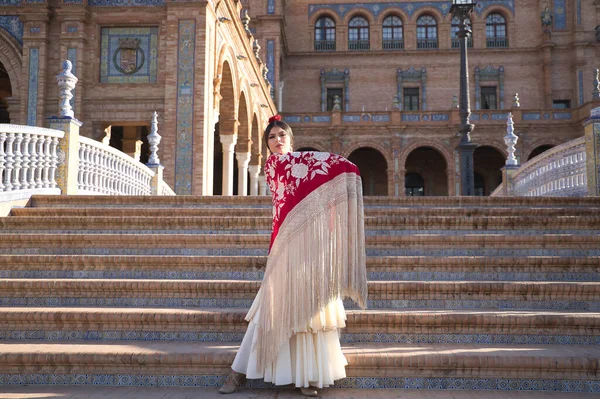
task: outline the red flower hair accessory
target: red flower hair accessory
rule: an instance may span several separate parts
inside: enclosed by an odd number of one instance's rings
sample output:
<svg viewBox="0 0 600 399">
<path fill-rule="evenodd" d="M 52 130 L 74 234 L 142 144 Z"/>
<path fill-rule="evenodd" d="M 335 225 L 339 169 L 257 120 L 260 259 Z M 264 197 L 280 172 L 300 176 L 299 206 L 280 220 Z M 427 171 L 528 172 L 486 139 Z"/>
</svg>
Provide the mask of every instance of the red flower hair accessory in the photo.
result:
<svg viewBox="0 0 600 399">
<path fill-rule="evenodd" d="M 275 115 L 269 118 L 268 123 L 270 124 L 276 121 L 281 121 L 282 117 L 278 114 Z"/>
</svg>

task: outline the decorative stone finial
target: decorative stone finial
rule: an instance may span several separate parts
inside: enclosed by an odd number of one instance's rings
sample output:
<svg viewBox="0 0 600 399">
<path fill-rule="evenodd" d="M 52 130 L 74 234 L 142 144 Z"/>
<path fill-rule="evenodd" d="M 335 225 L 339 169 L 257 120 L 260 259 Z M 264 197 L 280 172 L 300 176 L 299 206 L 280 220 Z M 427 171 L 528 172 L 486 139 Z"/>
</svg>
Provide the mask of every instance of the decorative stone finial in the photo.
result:
<svg viewBox="0 0 600 399">
<path fill-rule="evenodd" d="M 244 9 L 242 12 L 242 16 L 241 20 L 243 24 L 245 30 L 248 36 L 252 36 L 252 32 L 250 31 L 249 24 L 251 20 L 251 19 L 248 14 L 248 10 Z"/>
<path fill-rule="evenodd" d="M 158 123 L 157 119 L 158 115 L 156 111 L 152 114 L 151 131 L 147 137 L 150 147 L 150 155 L 148 163 L 150 165 L 159 165 L 160 161 L 157 154 L 158 150 L 158 145 L 161 141 L 161 137 L 158 133 Z"/>
<path fill-rule="evenodd" d="M 104 130 L 104 133 L 105 135 L 102 140 L 102 142 L 103 144 L 108 146 L 110 145 L 111 135 L 112 126 L 108 125 Z"/>
<path fill-rule="evenodd" d="M 339 96 L 335 95 L 334 98 L 333 102 L 333 106 L 332 110 L 335 111 L 340 112 L 341 110 L 341 101 Z"/>
<path fill-rule="evenodd" d="M 255 39 L 253 43 L 253 49 L 255 56 L 258 61 L 260 61 L 260 57 L 259 54 L 261 47 L 258 42 L 259 41 Z"/>
<path fill-rule="evenodd" d="M 71 92 L 75 87 L 78 80 L 76 76 L 71 73 L 72 67 L 72 63 L 68 60 L 64 60 L 62 63 L 62 72 L 56 76 L 59 89 L 59 117 L 65 117 L 74 118 L 74 113 L 70 104 L 70 101 L 73 96 Z"/>
<path fill-rule="evenodd" d="M 394 110 L 399 109 L 399 100 L 397 95 L 393 97 L 392 109 Z"/>
<path fill-rule="evenodd" d="M 519 93 L 515 93 L 512 106 L 514 108 L 520 108 L 520 100 L 518 94 Z"/>
<path fill-rule="evenodd" d="M 514 155 L 515 151 L 515 146 L 518 140 L 518 136 L 514 135 L 514 129 L 513 116 L 510 112 L 507 117 L 507 133 L 505 137 L 504 136 L 504 141 L 507 146 L 508 157 L 505 164 L 508 166 L 514 166 L 518 165 L 517 159 Z"/>
<path fill-rule="evenodd" d="M 595 73 L 594 85 L 594 89 L 592 93 L 592 97 L 595 99 L 599 99 L 600 97 L 600 78 L 599 76 L 600 72 L 598 68 L 596 68 L 594 73 Z"/>
</svg>

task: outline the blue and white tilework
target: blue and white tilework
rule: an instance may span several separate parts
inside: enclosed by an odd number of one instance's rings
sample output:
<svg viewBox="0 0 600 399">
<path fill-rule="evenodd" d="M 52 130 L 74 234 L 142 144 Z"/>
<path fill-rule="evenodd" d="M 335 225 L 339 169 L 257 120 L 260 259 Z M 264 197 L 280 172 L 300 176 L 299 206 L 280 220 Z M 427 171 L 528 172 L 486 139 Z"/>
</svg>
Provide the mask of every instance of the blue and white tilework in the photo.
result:
<svg viewBox="0 0 600 399">
<path fill-rule="evenodd" d="M 3 28 L 5 30 L 18 41 L 19 44 L 23 45 L 23 23 L 20 21 L 18 16 L 9 15 L 7 16 L 0 16 L 0 28 Z"/>
<path fill-rule="evenodd" d="M 369 10 L 375 17 L 391 8 L 398 8 L 402 10 L 411 17 L 421 9 L 425 7 L 432 7 L 437 9 L 445 16 L 449 13 L 451 2 L 439 1 L 423 1 L 419 2 L 389 2 L 367 3 L 309 4 L 308 13 L 309 17 L 322 10 L 328 10 L 335 13 L 342 18 L 349 12 L 359 8 Z M 514 0 L 479 0 L 475 8 L 475 12 L 479 14 L 483 13 L 489 7 L 495 5 L 500 5 L 505 7 L 514 14 Z"/>
<path fill-rule="evenodd" d="M 177 89 L 176 127 L 177 137 L 175 167 L 175 192 L 179 195 L 187 195 L 192 194 L 193 159 L 194 105 L 194 92 L 195 82 L 194 78 L 195 66 L 195 20 L 179 20 L 178 54 Z"/>
<path fill-rule="evenodd" d="M 22 2 L 22 0 L 3 0 L 0 2 L 0 6 L 16 6 L 21 4 Z"/>
<path fill-rule="evenodd" d="M 267 40 L 267 59 L 266 61 L 268 70 L 267 75 L 267 80 L 271 83 L 271 87 L 274 88 L 275 86 L 275 60 L 274 62 L 275 56 L 275 40 Z"/>
<path fill-rule="evenodd" d="M 420 115 L 418 114 L 403 114 L 402 117 L 402 121 L 411 122 L 419 122 L 420 120 Z"/>
<path fill-rule="evenodd" d="M 455 378 L 451 377 L 435 378 L 413 377 L 351 377 L 336 381 L 334 388 L 378 389 L 383 388 L 438 390 L 470 390 L 527 391 L 573 392 L 587 392 L 600 393 L 600 381 L 514 379 L 478 378 Z M 0 374 L 0 385 L 87 385 L 110 386 L 170 386 L 193 387 L 218 387 L 224 384 L 226 376 L 208 375 L 149 375 L 127 374 Z M 248 388 L 269 388 L 274 386 L 261 380 L 248 380 L 244 386 Z"/>
<path fill-rule="evenodd" d="M 553 119 L 558 120 L 569 120 L 573 117 L 572 116 L 571 112 L 554 112 L 553 115 Z"/>
<path fill-rule="evenodd" d="M 563 30 L 567 29 L 566 6 L 566 0 L 553 0 L 554 24 L 554 30 Z"/>
<path fill-rule="evenodd" d="M 274 14 L 275 12 L 275 0 L 268 0 L 267 3 L 267 14 Z"/>
<path fill-rule="evenodd" d="M 29 49 L 29 63 L 28 96 L 27 119 L 27 124 L 31 126 L 36 126 L 37 116 L 38 91 L 39 73 L 39 49 L 34 47 Z"/>
<path fill-rule="evenodd" d="M 526 112 L 522 114 L 522 119 L 525 120 L 540 120 L 541 118 L 541 114 L 536 112 Z"/>
<path fill-rule="evenodd" d="M 138 83 L 143 84 L 156 83 L 157 77 L 158 41 L 158 27 L 109 27 L 101 29 L 101 54 L 100 77 L 101 83 L 112 83 L 125 84 Z M 131 72 L 125 72 L 121 67 L 121 61 L 120 57 L 124 55 L 124 50 L 120 47 L 125 39 L 135 40 L 138 44 L 134 59 L 136 63 Z"/>
<path fill-rule="evenodd" d="M 577 25 L 581 25 L 582 23 L 582 13 L 581 4 L 581 0 L 576 0 L 576 21 Z"/>
</svg>

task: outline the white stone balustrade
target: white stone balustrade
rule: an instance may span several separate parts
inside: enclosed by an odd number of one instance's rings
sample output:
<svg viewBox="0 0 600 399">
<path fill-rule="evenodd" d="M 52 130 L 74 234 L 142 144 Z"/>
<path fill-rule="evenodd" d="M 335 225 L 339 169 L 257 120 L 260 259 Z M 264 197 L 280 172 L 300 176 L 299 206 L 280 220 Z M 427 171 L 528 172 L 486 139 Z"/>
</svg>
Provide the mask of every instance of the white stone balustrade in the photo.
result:
<svg viewBox="0 0 600 399">
<path fill-rule="evenodd" d="M 151 182 L 154 172 L 147 167 L 126 154 L 102 143 L 85 137 L 80 137 L 78 185 L 78 192 L 82 194 L 132 195 L 151 195 Z"/>
<path fill-rule="evenodd" d="M 585 137 L 581 137 L 548 150 L 527 162 L 512 174 L 511 181 L 512 188 L 509 195 L 517 196 L 582 196 L 587 195 L 586 150 Z M 503 191 L 502 185 L 493 192 L 492 196 L 500 195 Z"/>
<path fill-rule="evenodd" d="M 57 189 L 56 172 L 59 161 L 57 150 L 59 139 L 63 138 L 66 133 L 58 130 L 29 126 L 6 124 L 0 124 L 0 192 L 4 193 L 20 191 L 28 191 L 38 189 Z"/>
</svg>

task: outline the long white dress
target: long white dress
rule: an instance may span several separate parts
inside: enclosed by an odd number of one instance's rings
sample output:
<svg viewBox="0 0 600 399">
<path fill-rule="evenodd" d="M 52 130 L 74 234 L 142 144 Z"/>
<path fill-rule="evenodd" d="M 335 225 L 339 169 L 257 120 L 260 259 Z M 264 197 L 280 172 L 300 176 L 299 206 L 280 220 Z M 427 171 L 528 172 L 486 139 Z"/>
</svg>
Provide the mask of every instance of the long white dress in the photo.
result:
<svg viewBox="0 0 600 399">
<path fill-rule="evenodd" d="M 263 379 L 276 385 L 284 385 L 293 384 L 297 387 L 312 387 L 323 388 L 333 385 L 334 381 L 346 377 L 345 368 L 347 362 L 340 345 L 340 329 L 345 327 L 346 317 L 342 299 L 330 303 L 311 320 L 305 331 L 297 332 L 279 350 L 276 360 L 266 366 L 264 371 L 257 369 L 257 353 L 253 349 L 256 339 L 256 329 L 260 315 L 260 309 L 250 322 L 246 333 L 232 366 L 234 371 L 244 374 L 250 379 Z M 260 290 L 254 303 L 259 304 Z"/>
</svg>

